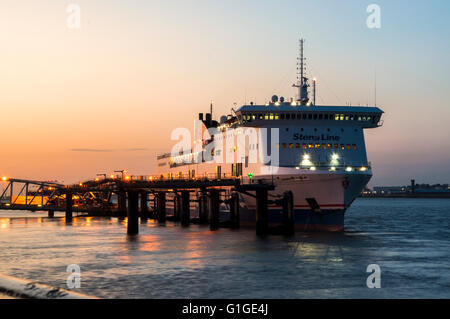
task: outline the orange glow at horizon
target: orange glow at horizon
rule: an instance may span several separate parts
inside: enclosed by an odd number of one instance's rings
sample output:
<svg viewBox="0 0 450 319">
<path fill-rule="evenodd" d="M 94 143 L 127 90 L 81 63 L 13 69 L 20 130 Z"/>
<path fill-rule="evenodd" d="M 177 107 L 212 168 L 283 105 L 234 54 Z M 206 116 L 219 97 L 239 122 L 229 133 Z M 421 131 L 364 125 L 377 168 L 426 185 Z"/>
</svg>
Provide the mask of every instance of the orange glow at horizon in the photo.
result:
<svg viewBox="0 0 450 319">
<path fill-rule="evenodd" d="M 334 15 L 315 28 L 291 16 L 300 6 L 294 2 L 259 5 L 244 3 L 238 13 L 232 4 L 208 2 L 200 4 L 154 2 L 128 3 L 78 0 L 83 12 L 81 30 L 69 30 L 66 25 L 66 3 L 47 0 L 37 1 L 21 1 L 3 0 L 0 6 L 0 28 L 4 45 L 0 53 L 2 68 L 0 83 L 1 126 L 0 176 L 75 183 L 104 172 L 110 174 L 119 169 L 127 169 L 128 175 L 151 175 L 154 171 L 157 153 L 169 151 L 171 130 L 178 127 L 192 128 L 198 112 L 208 112 L 210 101 L 214 100 L 214 118 L 230 113 L 231 108 L 249 101 L 263 104 L 274 94 L 288 98 L 296 94 L 291 85 L 295 79 L 299 29 L 307 39 L 308 76 L 317 77 L 317 104 L 342 105 L 349 101 L 354 105 L 373 104 L 373 69 L 377 67 L 378 103 L 385 112 L 383 127 L 365 132 L 368 156 L 374 167 L 373 183 L 407 183 L 414 177 L 421 181 L 446 182 L 450 175 L 446 166 L 450 159 L 450 133 L 448 99 L 448 59 L 441 57 L 445 44 L 434 42 L 435 31 L 410 24 L 407 37 L 403 33 L 406 28 L 390 28 L 388 23 L 376 34 L 348 22 L 364 20 L 359 16 L 348 17 L 358 5 L 347 3 L 339 8 L 313 3 L 304 4 L 315 20 L 320 12 Z M 428 41 L 426 55 L 415 47 L 409 39 L 418 32 Z M 276 24 L 266 23 L 272 14 L 282 18 Z M 333 10 L 347 10 L 335 15 Z"/>
</svg>

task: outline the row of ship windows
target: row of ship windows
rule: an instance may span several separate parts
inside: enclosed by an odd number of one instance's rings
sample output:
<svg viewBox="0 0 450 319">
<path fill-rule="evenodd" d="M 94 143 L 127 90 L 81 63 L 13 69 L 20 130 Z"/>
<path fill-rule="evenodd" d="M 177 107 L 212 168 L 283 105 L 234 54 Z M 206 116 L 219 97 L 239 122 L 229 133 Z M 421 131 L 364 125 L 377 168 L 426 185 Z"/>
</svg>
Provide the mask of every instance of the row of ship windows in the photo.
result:
<svg viewBox="0 0 450 319">
<path fill-rule="evenodd" d="M 277 144 L 277 148 L 281 148 L 285 149 L 289 148 L 290 149 L 296 148 L 297 149 L 303 148 L 301 149 L 337 149 L 346 150 L 344 149 L 351 150 L 357 150 L 357 145 L 355 144 L 329 144 L 331 143 L 325 144 L 310 144 L 302 143 L 304 144 L 296 143 L 280 143 L 282 144 Z"/>
<path fill-rule="evenodd" d="M 349 121 L 369 121 L 373 120 L 375 122 L 378 117 L 374 117 L 362 115 L 353 115 L 335 114 L 331 114 L 293 113 L 280 113 L 282 114 L 274 113 L 269 113 L 263 114 L 259 114 L 243 115 L 243 120 L 249 121 L 256 120 L 282 120 L 286 119 L 301 120 L 299 119 L 308 120 L 324 120 Z"/>
</svg>

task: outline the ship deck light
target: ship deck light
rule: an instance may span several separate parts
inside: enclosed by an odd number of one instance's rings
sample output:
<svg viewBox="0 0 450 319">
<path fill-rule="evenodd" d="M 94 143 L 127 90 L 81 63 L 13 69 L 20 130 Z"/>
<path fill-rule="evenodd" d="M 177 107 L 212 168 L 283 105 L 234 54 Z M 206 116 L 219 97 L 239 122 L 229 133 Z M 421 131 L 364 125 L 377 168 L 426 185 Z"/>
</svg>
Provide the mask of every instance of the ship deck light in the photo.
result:
<svg viewBox="0 0 450 319">
<path fill-rule="evenodd" d="M 301 166 L 312 166 L 313 164 L 310 160 L 310 155 L 308 154 L 304 154 L 303 156 L 303 160 L 301 162 Z"/>
</svg>

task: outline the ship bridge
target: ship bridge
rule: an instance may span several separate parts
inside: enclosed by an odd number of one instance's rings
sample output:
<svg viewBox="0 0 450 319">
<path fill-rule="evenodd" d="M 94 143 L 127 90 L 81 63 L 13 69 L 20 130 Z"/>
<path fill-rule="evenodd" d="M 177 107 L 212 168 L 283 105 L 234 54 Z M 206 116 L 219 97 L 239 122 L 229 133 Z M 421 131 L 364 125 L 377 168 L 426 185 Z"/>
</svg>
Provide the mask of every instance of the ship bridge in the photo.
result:
<svg viewBox="0 0 450 319">
<path fill-rule="evenodd" d="M 320 125 L 319 121 L 326 125 L 334 124 L 355 126 L 359 126 L 363 128 L 374 128 L 382 125 L 381 117 L 384 112 L 377 107 L 333 106 L 303 105 L 296 101 L 289 102 L 277 102 L 264 105 L 256 105 L 252 104 L 243 106 L 235 112 L 241 124 L 251 126 L 273 126 L 275 120 L 278 124 L 289 124 Z"/>
</svg>

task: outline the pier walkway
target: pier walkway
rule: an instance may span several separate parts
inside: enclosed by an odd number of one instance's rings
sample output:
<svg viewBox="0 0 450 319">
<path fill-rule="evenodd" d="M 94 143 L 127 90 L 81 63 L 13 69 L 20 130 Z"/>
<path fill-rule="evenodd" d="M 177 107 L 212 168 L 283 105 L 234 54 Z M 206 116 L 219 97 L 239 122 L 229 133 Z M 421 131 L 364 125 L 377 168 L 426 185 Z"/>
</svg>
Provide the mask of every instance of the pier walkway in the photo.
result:
<svg viewBox="0 0 450 319">
<path fill-rule="evenodd" d="M 239 227 L 240 194 L 245 194 L 256 198 L 256 231 L 258 235 L 267 235 L 270 231 L 268 225 L 268 204 L 282 205 L 283 209 L 283 222 L 282 229 L 283 233 L 290 234 L 294 233 L 293 196 L 292 192 L 287 192 L 282 199 L 275 201 L 268 200 L 268 191 L 276 189 L 272 181 L 255 181 L 250 178 L 227 176 L 208 176 L 193 178 L 165 178 L 161 176 L 116 176 L 112 175 L 108 178 L 97 178 L 76 184 L 66 185 L 54 182 L 19 179 L 3 177 L 0 181 L 5 185 L 0 197 L 0 210 L 7 210 L 48 211 L 49 218 L 53 218 L 56 211 L 65 212 L 66 221 L 71 222 L 74 213 L 78 215 L 127 217 L 128 234 L 133 235 L 139 232 L 138 221 L 139 217 L 144 219 L 153 218 L 163 223 L 170 217 L 166 215 L 166 204 L 170 193 L 170 199 L 173 203 L 174 213 L 169 219 L 181 222 L 182 226 L 187 226 L 192 222 L 203 224 L 209 224 L 212 231 L 224 226 L 235 228 Z M 220 221 L 220 206 L 223 202 L 229 209 L 229 219 L 225 223 Z M 198 216 L 195 220 L 191 219 L 191 202 L 197 202 Z"/>
</svg>

